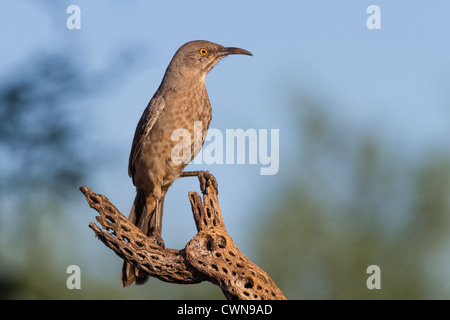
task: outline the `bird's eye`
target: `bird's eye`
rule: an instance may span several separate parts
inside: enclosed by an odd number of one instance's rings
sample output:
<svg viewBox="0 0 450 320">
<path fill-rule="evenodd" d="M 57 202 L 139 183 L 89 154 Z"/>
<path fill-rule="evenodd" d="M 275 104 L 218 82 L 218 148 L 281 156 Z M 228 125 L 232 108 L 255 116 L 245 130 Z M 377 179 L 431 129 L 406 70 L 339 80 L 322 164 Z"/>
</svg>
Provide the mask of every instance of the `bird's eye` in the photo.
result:
<svg viewBox="0 0 450 320">
<path fill-rule="evenodd" d="M 203 48 L 201 49 L 200 50 L 200 54 L 202 55 L 206 55 L 207 54 L 207 50 Z"/>
</svg>

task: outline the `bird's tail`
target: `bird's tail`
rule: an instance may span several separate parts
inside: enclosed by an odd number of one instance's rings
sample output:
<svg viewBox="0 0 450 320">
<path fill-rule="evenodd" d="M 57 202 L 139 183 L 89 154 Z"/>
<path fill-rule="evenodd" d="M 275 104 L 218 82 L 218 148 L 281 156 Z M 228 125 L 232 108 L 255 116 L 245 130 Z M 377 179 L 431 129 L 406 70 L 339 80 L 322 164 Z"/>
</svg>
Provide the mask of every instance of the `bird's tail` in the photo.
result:
<svg viewBox="0 0 450 320">
<path fill-rule="evenodd" d="M 155 210 L 156 204 L 154 196 L 151 194 L 146 193 L 141 189 L 137 189 L 137 193 L 128 219 L 134 224 L 145 234 L 151 236 L 154 230 L 155 218 Z M 127 262 L 124 262 L 122 270 L 121 283 L 124 288 L 132 284 L 142 284 L 146 282 L 148 278 L 148 275 L 138 270 L 131 264 Z"/>
</svg>

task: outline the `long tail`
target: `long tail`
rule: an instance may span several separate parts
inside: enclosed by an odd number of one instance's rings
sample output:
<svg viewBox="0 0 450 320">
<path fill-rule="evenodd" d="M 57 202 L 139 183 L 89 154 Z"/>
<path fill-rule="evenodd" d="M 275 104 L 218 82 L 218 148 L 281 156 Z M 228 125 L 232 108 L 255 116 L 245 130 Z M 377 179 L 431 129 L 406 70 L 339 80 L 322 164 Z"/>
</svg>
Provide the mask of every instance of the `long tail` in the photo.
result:
<svg viewBox="0 0 450 320">
<path fill-rule="evenodd" d="M 152 194 L 145 193 L 142 189 L 137 189 L 137 193 L 128 219 L 142 230 L 144 234 L 151 236 L 155 227 L 156 209 L 155 211 L 156 204 L 155 199 Z M 142 284 L 146 282 L 148 277 L 145 273 L 141 272 L 131 264 L 124 262 L 122 270 L 121 283 L 124 288 L 132 284 Z"/>
</svg>

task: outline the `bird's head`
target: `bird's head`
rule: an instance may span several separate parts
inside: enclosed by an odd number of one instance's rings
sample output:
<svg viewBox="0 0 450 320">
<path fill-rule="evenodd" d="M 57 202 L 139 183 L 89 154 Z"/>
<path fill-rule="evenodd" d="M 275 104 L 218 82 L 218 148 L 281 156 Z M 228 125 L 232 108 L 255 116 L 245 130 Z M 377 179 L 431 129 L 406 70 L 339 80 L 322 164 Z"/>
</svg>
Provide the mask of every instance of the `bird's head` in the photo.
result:
<svg viewBox="0 0 450 320">
<path fill-rule="evenodd" d="M 201 40 L 194 41 L 191 41 L 186 43 L 179 48 L 175 54 L 170 64 L 178 69 L 183 69 L 194 74 L 199 74 L 204 77 L 205 77 L 210 70 L 223 58 L 229 55 L 236 54 L 242 54 L 252 56 L 252 53 L 244 49 L 233 47 L 226 47 L 212 42 Z"/>
</svg>

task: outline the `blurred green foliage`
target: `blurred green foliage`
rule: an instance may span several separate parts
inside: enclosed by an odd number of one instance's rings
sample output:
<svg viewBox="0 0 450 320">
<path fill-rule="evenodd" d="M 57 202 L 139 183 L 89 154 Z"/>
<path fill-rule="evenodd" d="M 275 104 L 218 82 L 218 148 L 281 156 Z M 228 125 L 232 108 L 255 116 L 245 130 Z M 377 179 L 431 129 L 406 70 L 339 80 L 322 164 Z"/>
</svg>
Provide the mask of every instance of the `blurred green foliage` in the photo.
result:
<svg viewBox="0 0 450 320">
<path fill-rule="evenodd" d="M 16 67 L 2 77 L 0 89 L 0 273 L 0 299 L 42 299 L 59 298 L 101 297 L 100 293 L 109 291 L 100 284 L 88 292 L 70 291 L 65 287 L 67 262 L 75 251 L 82 251 L 73 247 L 75 242 L 82 246 L 78 235 L 72 231 L 67 215 L 68 206 L 74 206 L 80 194 L 78 189 L 90 171 L 89 153 L 84 147 L 88 142 L 83 132 L 88 121 L 86 109 L 89 99 L 118 83 L 115 72 L 126 74 L 124 67 L 130 68 L 137 58 L 126 51 L 116 53 L 109 62 L 115 67 L 96 72 L 86 69 L 81 60 L 67 53 L 38 53 L 31 59 Z M 99 146 L 97 152 L 103 151 Z"/>
<path fill-rule="evenodd" d="M 71 114 L 68 110 L 70 100 L 88 94 L 90 81 L 78 70 L 75 62 L 66 57 L 52 54 L 40 56 L 17 67 L 3 78 L 0 90 L 0 150 L 2 159 L 0 169 L 1 246 L 0 251 L 2 258 L 0 265 L 0 298 L 25 297 L 24 291 L 34 287 L 37 292 L 30 296 L 45 297 L 45 290 L 32 282 L 37 279 L 45 283 L 51 275 L 46 273 L 46 266 L 38 267 L 50 261 L 46 257 L 48 250 L 42 246 L 39 230 L 40 222 L 43 216 L 48 215 L 57 216 L 61 211 L 61 199 L 67 198 L 86 172 L 88 165 L 74 145 L 77 138 L 76 125 L 71 118 Z M 37 272 L 29 272 L 32 267 Z"/>
<path fill-rule="evenodd" d="M 446 154 L 424 155 L 418 163 L 409 158 L 401 148 L 393 148 L 369 132 L 357 131 L 349 125 L 332 116 L 331 106 L 321 105 L 313 99 L 300 99 L 293 104 L 297 110 L 298 138 L 300 152 L 291 163 L 284 190 L 273 194 L 269 209 L 265 213 L 265 218 L 257 228 L 256 243 L 257 255 L 260 265 L 274 280 L 290 299 L 448 299 L 450 289 L 439 265 L 447 259 L 450 229 L 450 160 Z M 381 270 L 381 290 L 369 290 L 365 284 L 369 275 L 365 272 L 369 265 L 378 265 Z"/>
</svg>

